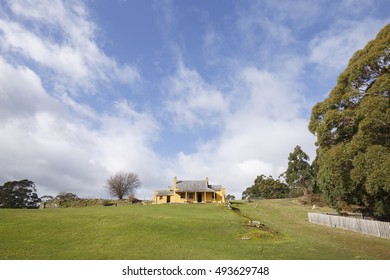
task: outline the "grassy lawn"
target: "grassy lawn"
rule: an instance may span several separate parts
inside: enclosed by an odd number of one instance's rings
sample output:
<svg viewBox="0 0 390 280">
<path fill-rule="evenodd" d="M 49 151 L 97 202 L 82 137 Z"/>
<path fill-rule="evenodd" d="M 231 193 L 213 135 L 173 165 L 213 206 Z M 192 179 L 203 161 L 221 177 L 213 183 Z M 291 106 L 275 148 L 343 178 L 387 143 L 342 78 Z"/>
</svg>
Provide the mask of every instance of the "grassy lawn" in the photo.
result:
<svg viewBox="0 0 390 280">
<path fill-rule="evenodd" d="M 115 207 L 96 207 L 32 210 L 0 209 L 0 259 L 149 259 L 332 259 L 390 259 L 390 240 L 377 238 L 343 230 L 314 225 L 307 222 L 307 213 L 312 209 L 301 205 L 294 200 L 266 200 L 254 203 L 236 205 L 241 211 L 231 211 L 219 205 L 138 205 Z M 264 230 L 246 228 L 244 216 L 260 221 L 272 229 Z"/>
</svg>

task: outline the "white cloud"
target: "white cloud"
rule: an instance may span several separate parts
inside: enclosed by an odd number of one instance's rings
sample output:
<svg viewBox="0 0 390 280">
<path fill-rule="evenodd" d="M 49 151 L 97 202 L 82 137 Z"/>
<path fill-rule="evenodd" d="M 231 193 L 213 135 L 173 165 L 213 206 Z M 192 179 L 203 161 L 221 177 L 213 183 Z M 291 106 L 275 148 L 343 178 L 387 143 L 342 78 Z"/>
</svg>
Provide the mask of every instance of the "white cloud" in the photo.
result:
<svg viewBox="0 0 390 280">
<path fill-rule="evenodd" d="M 358 21 L 352 21 L 340 20 L 331 26 L 331 28 L 317 35 L 309 44 L 309 48 L 310 52 L 309 57 L 310 61 L 333 71 L 339 72 L 346 68 L 349 60 L 356 51 L 364 47 L 368 41 L 374 39 L 377 33 L 386 23 L 386 21 L 370 18 L 366 18 Z"/>
<path fill-rule="evenodd" d="M 292 72 L 290 79 L 282 72 L 278 74 L 252 67 L 248 67 L 239 71 L 235 78 L 233 93 L 229 93 L 232 103 L 236 102 L 234 109 L 223 115 L 221 122 L 223 127 L 221 134 L 217 137 L 200 145 L 198 151 L 190 154 L 180 153 L 172 164 L 172 170 L 176 170 L 176 175 L 182 178 L 202 178 L 208 175 L 212 182 L 226 185 L 229 192 L 239 196 L 245 188 L 252 185 L 255 178 L 260 174 L 269 175 L 276 177 L 286 170 L 288 154 L 298 145 L 313 158 L 315 153 L 314 138 L 307 129 L 307 120 L 300 116 L 301 111 L 306 105 L 299 91 L 300 85 L 293 81 L 296 73 Z"/>
<path fill-rule="evenodd" d="M 274 173 L 274 169 L 273 165 L 269 163 L 265 163 L 257 159 L 249 159 L 241 162 L 237 164 L 237 169 L 247 176 L 251 178 L 256 178 L 258 175 L 263 174 L 272 174 Z"/>
<path fill-rule="evenodd" d="M 236 86 L 238 92 L 242 95 L 241 98 L 247 98 L 247 103 L 243 105 L 242 112 L 238 112 L 238 114 L 242 113 L 247 114 L 249 113 L 255 116 L 260 116 L 272 119 L 289 119 L 297 115 L 302 105 L 303 99 L 297 91 L 299 86 L 285 77 L 282 73 L 276 74 L 264 70 L 260 70 L 254 67 L 248 67 L 239 72 L 237 79 L 238 83 Z M 289 75 L 293 76 L 294 72 Z"/>
<path fill-rule="evenodd" d="M 310 1 L 281 2 L 269 1 L 261 1 L 243 8 L 238 4 L 240 8 L 235 23 L 234 38 L 240 41 L 240 48 L 248 53 L 239 52 L 236 57 L 227 57 L 228 63 L 218 62 L 222 65 L 230 67 L 225 81 L 227 85 L 220 86 L 216 83 L 207 84 L 202 77 L 202 73 L 184 68 L 175 75 L 171 80 L 171 102 L 178 102 L 188 115 L 176 113 L 181 121 L 194 125 L 201 120 L 206 119 L 193 113 L 194 109 L 189 104 L 192 98 L 196 97 L 198 92 L 204 92 L 210 99 L 214 95 L 208 89 L 220 89 L 224 102 L 224 110 L 215 110 L 217 119 L 220 124 L 221 133 L 201 143 L 195 152 L 188 153 L 180 152 L 170 166 L 178 178 L 202 178 L 207 175 L 213 183 L 225 184 L 229 192 L 239 196 L 245 188 L 252 185 L 256 176 L 262 174 L 276 177 L 286 170 L 289 154 L 297 144 L 314 160 L 315 154 L 315 137 L 308 130 L 308 119 L 307 114 L 313 104 L 309 104 L 306 98 L 312 100 L 318 97 L 303 94 L 311 84 L 306 81 L 304 75 L 313 62 L 326 67 L 334 76 L 340 68 L 345 66 L 354 51 L 364 46 L 368 40 L 373 39 L 378 30 L 386 23 L 382 20 L 372 19 L 365 17 L 358 22 L 349 19 L 361 14 L 362 9 L 341 12 L 337 4 L 332 5 Z M 213 42 L 219 49 L 230 47 L 217 45 L 227 42 L 228 34 L 223 39 L 209 26 L 203 38 L 203 49 L 213 52 Z M 312 33 L 307 30 L 320 27 L 325 28 L 331 18 L 335 23 L 321 33 Z M 357 4 L 350 1 L 343 1 L 344 8 Z M 324 15 L 325 8 L 329 8 L 329 12 Z M 339 16 L 344 17 L 343 22 L 337 17 Z M 311 45 L 306 49 L 309 40 Z"/>
<path fill-rule="evenodd" d="M 37 183 L 39 194 L 56 194 L 60 191 L 67 191 L 82 195 L 103 193 L 98 189 L 107 171 L 100 166 L 92 163 L 91 150 L 94 146 L 91 135 L 82 126 L 64 119 L 52 112 L 39 112 L 32 116 L 16 118 L 0 124 L 0 129 L 3 136 L 0 141 L 0 150 L 5 151 L 2 155 L 0 177 L 4 181 L 27 178 Z"/>
<path fill-rule="evenodd" d="M 60 191 L 72 192 L 82 196 L 107 196 L 103 186 L 109 175 L 119 170 L 137 172 L 146 186 L 150 186 L 155 178 L 150 175 L 152 170 L 156 170 L 160 160 L 147 145 L 158 136 L 158 127 L 154 119 L 149 114 L 136 112 L 127 101 L 119 101 L 113 106 L 117 109 L 112 113 L 97 114 L 92 108 L 78 103 L 68 97 L 58 100 L 49 96 L 42 86 L 40 79 L 32 70 L 25 67 L 13 67 L 0 58 L 0 69 L 2 73 L 0 80 L 0 99 L 9 111 L 0 111 L 6 116 L 0 120 L 0 148 L 1 152 L 0 167 L 0 177 L 2 181 L 15 180 L 27 178 L 37 183 L 39 194 L 56 194 Z M 76 116 L 68 110 L 77 111 Z M 13 83 L 16 79 L 20 83 Z"/>
<path fill-rule="evenodd" d="M 223 93 L 214 86 L 207 83 L 203 79 L 196 71 L 187 68 L 180 62 L 178 69 L 174 76 L 169 79 L 166 85 L 168 93 L 167 99 L 165 101 L 165 109 L 170 115 L 176 126 L 191 128 L 197 126 L 213 126 L 218 125 L 228 111 L 229 104 L 225 98 Z"/>
<path fill-rule="evenodd" d="M 180 57 L 176 71 L 170 75 L 161 67 L 157 76 L 149 79 L 157 84 L 144 85 L 145 95 L 136 96 L 146 102 L 141 104 L 134 100 L 124 99 L 127 93 L 118 83 L 132 85 L 144 79 L 133 65 L 119 61 L 107 55 L 99 46 L 97 39 L 99 28 L 90 16 L 86 2 L 74 0 L 66 1 L 27 1 L 7 1 L 9 8 L 0 11 L 0 177 L 1 183 L 8 180 L 27 178 L 36 182 L 41 195 L 69 191 L 79 195 L 96 197 L 108 195 L 103 186 L 109 174 L 121 170 L 139 173 L 143 186 L 139 193 L 141 198 L 150 198 L 154 191 L 172 183 L 173 176 L 183 179 L 200 179 L 208 176 L 212 183 L 224 184 L 237 198 L 259 174 L 277 176 L 287 168 L 287 156 L 297 144 L 313 158 L 315 154 L 314 137 L 307 129 L 308 119 L 301 113 L 309 111 L 312 104 L 308 104 L 303 95 L 305 88 L 305 71 L 308 61 L 303 55 L 309 52 L 311 62 L 330 69 L 334 73 L 353 53 L 375 35 L 384 22 L 366 17 L 359 22 L 347 18 L 335 21 L 330 28 L 315 36 L 310 43 L 310 50 L 305 48 L 313 33 L 304 34 L 302 30 L 315 24 L 326 26 L 319 16 L 324 5 L 306 1 L 285 2 L 264 1 L 249 5 L 237 3 L 241 13 L 224 15 L 224 26 L 210 18 L 205 24 L 205 34 L 200 44 L 209 59 L 201 70 L 185 66 L 184 60 L 191 66 L 191 59 L 206 56 L 180 56 L 192 52 L 192 45 L 186 45 L 186 52 L 180 50 L 180 42 L 169 40 L 179 38 L 186 42 L 186 37 L 200 34 L 174 34 L 182 20 L 176 12 L 183 8 L 171 1 L 156 1 L 153 6 L 155 12 L 163 16 L 158 28 L 163 34 L 150 34 L 162 37 L 161 47 L 157 52 L 171 61 L 170 55 Z M 198 146 L 194 152 L 181 152 L 165 158 L 152 149 L 162 130 L 172 131 L 171 127 L 162 127 L 154 116 L 164 116 L 162 123 L 171 121 L 185 133 L 195 135 Z M 95 91 L 104 94 L 102 88 L 120 92 L 113 99 L 81 95 L 86 92 Z M 148 93 L 161 86 L 164 92 L 164 101 Z M 173 137 L 165 140 L 180 146 L 185 145 Z M 148 101 L 156 111 L 141 110 Z M 342 1 L 343 6 L 353 6 L 353 1 Z M 178 49 L 166 51 L 171 45 Z M 168 71 L 175 67 L 167 64 Z M 160 153 L 165 148 L 158 147 Z"/>
<path fill-rule="evenodd" d="M 244 8 L 240 9 L 236 23 L 236 26 L 239 32 L 240 36 L 242 36 L 245 44 L 256 49 L 260 46 L 264 46 L 263 43 L 267 43 L 265 47 L 267 48 L 267 45 L 272 45 L 276 47 L 287 46 L 295 41 L 292 26 L 284 19 L 289 18 L 295 14 L 287 9 L 280 9 L 279 5 L 283 5 L 286 3 L 277 3 L 276 6 L 274 1 L 266 1 L 262 2 L 253 2 L 248 5 L 244 5 Z M 296 10 L 298 6 L 295 2 L 290 6 L 294 6 L 294 10 Z M 302 23 L 302 18 L 299 19 Z"/>
<path fill-rule="evenodd" d="M 82 196 L 108 196 L 103 187 L 107 177 L 112 173 L 121 170 L 137 172 L 145 183 L 150 185 L 149 169 L 159 161 L 147 145 L 158 136 L 158 125 L 149 113 L 138 113 L 126 100 L 110 101 L 102 112 L 98 112 L 91 106 L 78 101 L 75 97 L 86 91 L 93 91 L 102 85 L 115 83 L 132 84 L 141 78 L 137 69 L 129 64 L 118 64 L 114 58 L 108 56 L 99 48 L 95 38 L 97 27 L 90 19 L 84 2 L 75 1 L 7 1 L 10 13 L 0 12 L 0 48 L 2 52 L 0 58 L 0 99 L 1 103 L 0 118 L 0 184 L 6 181 L 27 178 L 37 183 L 39 195 L 48 194 L 54 195 L 61 191 L 73 192 Z M 3 4 L 0 9 L 6 9 Z"/>
<path fill-rule="evenodd" d="M 17 116 L 23 115 L 27 116 L 31 115 L 40 110 L 46 110 L 46 108 L 59 109 L 53 99 L 47 96 L 40 79 L 38 75 L 28 68 L 23 66 L 14 67 L 9 64 L 0 56 L 0 103 L 1 105 L 0 116 L 3 120 Z M 27 91 L 29 94 L 25 94 Z"/>
<path fill-rule="evenodd" d="M 306 153 L 310 155 L 313 161 L 315 153 L 314 142 L 316 138 L 307 131 L 307 121 L 304 119 L 298 119 L 290 121 L 272 121 L 265 119 L 255 119 L 249 115 L 241 119 L 242 127 L 235 130 L 234 133 L 225 131 L 212 143 L 207 143 L 199 148 L 197 152 L 189 154 L 180 153 L 172 164 L 172 169 L 179 178 L 189 178 L 200 179 L 205 176 L 209 177 L 212 183 L 223 184 L 227 187 L 229 193 L 232 193 L 239 197 L 245 188 L 251 186 L 256 176 L 263 174 L 268 176 L 271 175 L 276 178 L 287 169 L 288 154 L 293 151 L 295 145 L 300 145 Z M 247 122 L 251 122 L 251 125 L 246 125 Z"/>
<path fill-rule="evenodd" d="M 63 93 L 59 98 L 62 102 L 65 105 L 75 113 L 81 117 L 83 117 L 92 120 L 97 118 L 97 114 L 96 113 L 90 106 L 76 102 L 72 97 L 65 93 Z"/>
<path fill-rule="evenodd" d="M 86 8 L 82 2 L 76 1 L 53 1 L 49 4 L 45 1 L 9 1 L 10 9 L 13 13 L 11 19 L 0 19 L 0 38 L 2 42 L 1 46 L 2 52 L 17 54 L 52 71 L 57 75 L 51 77 L 53 83 L 66 83 L 73 93 L 77 90 L 94 91 L 97 83 L 116 81 L 127 84 L 132 84 L 140 80 L 140 75 L 135 67 L 127 64 L 119 65 L 114 59 L 107 56 L 100 50 L 95 41 L 96 26 L 90 19 Z"/>
</svg>

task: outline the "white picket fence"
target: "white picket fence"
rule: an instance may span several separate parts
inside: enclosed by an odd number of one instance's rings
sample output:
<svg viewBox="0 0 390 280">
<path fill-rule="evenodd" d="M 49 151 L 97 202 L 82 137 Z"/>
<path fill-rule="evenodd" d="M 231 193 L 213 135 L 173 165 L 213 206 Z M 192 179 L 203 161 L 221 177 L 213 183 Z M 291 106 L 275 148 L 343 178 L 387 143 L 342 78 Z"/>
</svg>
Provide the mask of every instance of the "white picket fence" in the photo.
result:
<svg viewBox="0 0 390 280">
<path fill-rule="evenodd" d="M 384 238 L 390 239 L 390 222 L 384 222 L 368 220 L 350 217 L 346 217 L 334 215 L 325 214 L 321 213 L 308 213 L 309 222 L 328 226 L 333 227 L 341 228 L 358 232 L 379 237 Z"/>
</svg>

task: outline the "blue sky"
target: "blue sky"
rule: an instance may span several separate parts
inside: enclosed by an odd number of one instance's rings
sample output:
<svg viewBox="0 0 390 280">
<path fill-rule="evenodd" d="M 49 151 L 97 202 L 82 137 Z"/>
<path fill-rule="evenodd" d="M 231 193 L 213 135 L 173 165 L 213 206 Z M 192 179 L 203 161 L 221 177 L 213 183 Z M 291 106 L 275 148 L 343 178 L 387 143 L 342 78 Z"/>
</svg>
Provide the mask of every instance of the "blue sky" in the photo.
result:
<svg viewBox="0 0 390 280">
<path fill-rule="evenodd" d="M 287 156 L 297 144 L 313 159 L 315 154 L 315 138 L 307 129 L 312 106 L 326 97 L 355 51 L 365 46 L 390 20 L 390 4 L 387 0 L 293 1 L 189 1 L 104 0 L 31 1 L 13 0 L 0 2 L 0 183 L 27 178 L 35 182 L 40 195 L 55 195 L 62 191 L 74 193 L 82 197 L 109 197 L 104 187 L 106 179 L 117 171 L 132 171 L 140 176 L 142 187 L 136 194 L 143 199 L 151 198 L 155 189 L 163 189 L 172 184 L 174 175 L 181 179 L 204 179 L 207 175 L 212 183 L 225 185 L 229 192 L 238 196 L 261 174 L 277 176 L 287 168 Z"/>
</svg>

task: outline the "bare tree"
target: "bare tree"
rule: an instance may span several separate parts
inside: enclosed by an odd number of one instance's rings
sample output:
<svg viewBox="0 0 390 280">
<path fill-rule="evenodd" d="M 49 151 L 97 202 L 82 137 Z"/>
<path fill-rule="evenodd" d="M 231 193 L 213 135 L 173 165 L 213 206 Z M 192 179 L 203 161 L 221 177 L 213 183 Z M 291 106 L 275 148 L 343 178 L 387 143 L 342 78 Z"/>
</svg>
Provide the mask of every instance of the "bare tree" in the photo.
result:
<svg viewBox="0 0 390 280">
<path fill-rule="evenodd" d="M 116 174 L 111 176 L 108 180 L 107 178 L 106 186 L 110 194 L 114 196 L 118 197 L 118 199 L 122 199 L 125 195 L 132 194 L 134 194 L 135 189 L 139 188 L 141 185 L 141 183 L 137 174 L 130 172 L 117 172 Z"/>
</svg>

